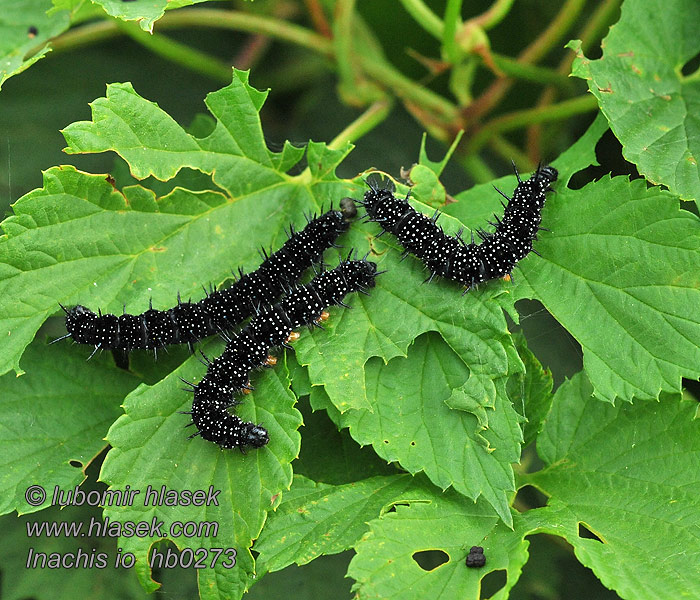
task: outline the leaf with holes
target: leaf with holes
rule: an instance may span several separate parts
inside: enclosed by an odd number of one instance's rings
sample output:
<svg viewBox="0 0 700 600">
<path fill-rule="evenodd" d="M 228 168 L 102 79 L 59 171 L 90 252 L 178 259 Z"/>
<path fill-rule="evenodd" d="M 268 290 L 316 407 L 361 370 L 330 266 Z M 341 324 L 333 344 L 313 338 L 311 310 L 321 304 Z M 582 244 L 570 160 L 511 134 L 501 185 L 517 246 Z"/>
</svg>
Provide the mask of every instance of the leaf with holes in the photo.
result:
<svg viewBox="0 0 700 600">
<path fill-rule="evenodd" d="M 664 396 L 658 401 L 637 401 L 632 405 L 619 403 L 616 407 L 597 402 L 592 396 L 593 388 L 582 373 L 557 389 L 552 408 L 537 444 L 538 452 L 545 463 L 545 469 L 522 478 L 522 482 L 534 485 L 551 497 L 548 503 L 552 510 L 569 516 L 561 520 L 560 526 L 583 564 L 591 568 L 606 586 L 616 590 L 623 598 L 654 599 L 700 596 L 700 581 L 697 576 L 700 559 L 700 528 L 697 517 L 700 511 L 700 479 L 697 468 L 700 457 L 700 422 L 696 420 L 697 402 L 691 398 Z M 599 539 L 578 537 L 578 522 L 594 533 Z"/>
<path fill-rule="evenodd" d="M 302 565 L 322 555 L 335 554 L 353 547 L 367 529 L 366 523 L 369 518 L 377 516 L 394 504 L 426 501 L 432 498 L 431 486 L 426 480 L 403 474 L 398 475 L 374 477 L 342 485 L 330 485 L 317 483 L 300 476 L 295 476 L 294 483 L 278 508 L 271 514 L 264 530 L 254 548 L 260 555 L 256 564 L 262 572 L 280 570 L 293 563 Z"/>
<path fill-rule="evenodd" d="M 687 63 L 700 54 L 700 38 L 697 33 L 700 16 L 700 4 L 694 0 L 628 0 L 622 5 L 621 18 L 603 42 L 603 56 L 597 60 L 589 60 L 582 54 L 580 41 L 571 42 L 569 46 L 577 53 L 572 69 L 572 74 L 587 80 L 590 91 L 595 96 L 613 131 L 623 145 L 623 154 L 651 182 L 664 185 L 684 199 L 700 201 L 700 121 L 697 108 L 700 97 L 700 72 L 695 61 L 694 72 L 685 72 Z"/>
<path fill-rule="evenodd" d="M 26 350 L 25 362 L 29 375 L 19 378 L 7 373 L 0 380 L 0 421 L 4 424 L 0 429 L 0 444 L 4 467 L 0 476 L 0 515 L 15 510 L 21 514 L 35 511 L 50 505 L 51 495 L 38 505 L 29 505 L 24 494 L 30 486 L 40 486 L 49 491 L 57 486 L 64 490 L 72 489 L 85 479 L 84 469 L 107 445 L 104 438 L 112 422 L 121 414 L 120 403 L 124 396 L 140 383 L 136 377 L 114 368 L 109 360 L 95 359 L 86 364 L 84 355 L 75 347 L 57 355 L 55 349 L 38 340 Z"/>
</svg>

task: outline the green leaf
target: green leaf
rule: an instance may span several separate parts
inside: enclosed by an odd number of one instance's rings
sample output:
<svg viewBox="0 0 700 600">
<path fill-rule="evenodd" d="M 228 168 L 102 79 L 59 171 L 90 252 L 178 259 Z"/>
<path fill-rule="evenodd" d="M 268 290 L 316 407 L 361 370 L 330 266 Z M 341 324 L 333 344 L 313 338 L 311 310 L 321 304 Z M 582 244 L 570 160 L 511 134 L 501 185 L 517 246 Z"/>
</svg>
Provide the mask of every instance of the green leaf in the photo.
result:
<svg viewBox="0 0 700 600">
<path fill-rule="evenodd" d="M 664 184 L 684 199 L 700 200 L 700 121 L 697 108 L 700 97 L 700 71 L 683 76 L 682 67 L 700 52 L 700 38 L 697 33 L 700 16 L 700 5 L 694 0 L 625 0 L 620 19 L 603 42 L 603 56 L 597 60 L 588 60 L 580 50 L 580 41 L 571 42 L 569 46 L 577 52 L 572 71 L 575 75 L 587 80 L 590 90 L 595 96 L 613 131 L 623 145 L 623 154 L 651 182 Z"/>
<path fill-rule="evenodd" d="M 598 396 L 611 402 L 617 396 L 629 401 L 633 397 L 656 398 L 661 391 L 679 392 L 681 377 L 699 378 L 700 314 L 692 308 L 699 306 L 697 266 L 700 262 L 700 229 L 697 217 L 679 207 L 677 198 L 658 188 L 648 189 L 642 180 L 631 182 L 622 177 L 605 177 L 576 191 L 567 187 L 571 175 L 595 162 L 595 145 L 605 129 L 604 119 L 598 118 L 580 140 L 555 162 L 560 176 L 544 208 L 542 226 L 552 231 L 541 231 L 534 247 L 543 257 L 532 254 L 522 260 L 513 274 L 515 299 L 537 298 L 583 347 L 585 368 Z M 458 201 L 445 209 L 469 226 L 478 226 L 492 214 L 501 212 L 498 196 L 489 185 L 476 187 L 457 196 Z M 496 185 L 509 195 L 517 181 L 511 177 L 497 181 Z M 518 313 L 508 311 L 516 319 Z"/>
<path fill-rule="evenodd" d="M 425 501 L 432 498 L 431 485 L 406 474 L 371 478 L 343 485 L 335 486 L 318 483 L 297 475 L 289 492 L 285 493 L 282 503 L 269 517 L 269 521 L 255 545 L 255 550 L 260 553 L 257 564 L 262 571 L 277 571 L 293 563 L 303 565 L 322 555 L 339 553 L 352 547 L 367 530 L 366 522 L 394 504 Z"/>
<path fill-rule="evenodd" d="M 301 431 L 303 440 L 301 451 L 298 458 L 293 464 L 295 472 L 315 481 L 331 484 L 344 484 L 364 479 L 370 476 L 396 474 L 396 468 L 381 460 L 371 448 L 362 448 L 357 445 L 346 430 L 339 431 L 325 410 L 312 411 L 307 398 L 302 398 L 297 405 L 303 417 L 304 426 Z M 293 384 L 296 375 L 289 373 Z"/>
<path fill-rule="evenodd" d="M 657 398 L 660 392 L 680 392 L 681 377 L 700 377 L 700 292 L 700 281 L 697 266 L 700 262 L 700 222 L 695 215 L 679 208 L 677 198 L 658 188 L 647 189 L 645 181 L 605 177 L 577 191 L 561 186 L 544 211 L 543 224 L 557 234 L 544 232 L 535 247 L 544 257 L 535 261 L 523 261 L 519 276 L 528 285 L 521 288 L 522 294 L 537 298 L 583 347 L 585 369 L 598 397 L 611 402 L 616 396 L 630 402 L 633 396 L 644 399 Z"/>
<path fill-rule="evenodd" d="M 700 596 L 697 566 L 700 559 L 700 529 L 698 525 L 700 480 L 697 467 L 700 456 L 700 422 L 695 419 L 697 401 L 664 395 L 659 402 L 641 401 L 613 406 L 598 402 L 592 396 L 593 388 L 582 373 L 560 387 L 555 396 L 553 407 L 538 441 L 538 451 L 548 467 L 523 479 L 550 495 L 549 506 L 563 514 L 570 513 L 573 519 L 562 519 L 560 526 L 582 563 L 591 568 L 606 586 L 614 589 L 624 598 L 655 599 Z M 593 532 L 600 540 L 578 537 L 578 522 Z"/>
<path fill-rule="evenodd" d="M 213 132 L 205 138 L 196 138 L 188 133 L 156 104 L 140 97 L 129 83 L 108 85 L 107 98 L 101 98 L 91 103 L 93 120 L 73 123 L 62 131 L 69 146 L 64 150 L 70 154 L 77 153 L 115 151 L 130 164 L 132 175 L 141 180 L 151 175 L 163 181 L 174 177 L 181 168 L 187 167 L 211 174 L 215 182 L 234 197 L 247 196 L 264 188 L 285 183 L 284 171 L 300 160 L 304 150 L 287 144 L 281 153 L 275 153 L 267 149 L 258 114 L 267 94 L 248 86 L 248 72 L 235 70 L 231 85 L 207 95 L 206 104 L 218 122 Z"/>
<path fill-rule="evenodd" d="M 119 313 L 124 305 L 133 313 L 145 310 L 151 297 L 156 308 L 173 306 L 178 290 L 185 297 L 201 298 L 201 284 L 221 284 L 235 267 L 251 268 L 259 266 L 258 247 L 280 247 L 290 223 L 298 227 L 305 223 L 304 215 L 341 198 L 347 188 L 334 177 L 335 164 L 350 150 L 327 151 L 322 143 L 310 146 L 314 174 L 293 178 L 278 169 L 288 169 L 304 152 L 288 145 L 277 155 L 266 148 L 257 112 L 266 96 L 246 84 L 247 75 L 239 72 L 230 86 L 209 96 L 209 104 L 223 116 L 212 133 L 202 140 L 192 137 L 156 106 L 138 97 L 129 86 L 115 86 L 121 105 L 109 105 L 107 98 L 97 101 L 98 122 L 69 125 L 67 137 L 95 151 L 106 150 L 108 137 L 149 140 L 149 147 L 120 149 L 132 161 L 131 172 L 140 176 L 174 177 L 183 166 L 211 173 L 229 195 L 216 191 L 195 192 L 177 188 L 161 199 L 139 185 L 116 191 L 104 175 L 89 175 L 68 167 L 55 167 L 44 174 L 44 187 L 26 195 L 14 204 L 14 216 L 2 222 L 6 235 L 0 238 L 0 374 L 12 368 L 21 373 L 18 359 L 42 322 L 58 309 L 58 304 L 81 304 Z M 30 299 L 18 307 L 15 297 Z M 114 116 L 120 111 L 126 122 Z"/>
<path fill-rule="evenodd" d="M 514 479 L 510 463 L 519 462 L 522 434 L 519 424 L 520 418 L 505 395 L 497 395 L 495 407 L 488 410 L 488 427 L 480 431 L 477 418 L 468 412 L 452 410 L 445 404 L 452 390 L 460 387 L 468 377 L 468 370 L 457 355 L 436 335 L 423 335 L 411 347 L 407 358 L 395 358 L 386 365 L 374 358 L 366 367 L 366 384 L 374 400 L 373 410 L 352 410 L 337 416 L 343 427 L 348 427 L 353 438 L 362 445 L 371 444 L 379 455 L 387 461 L 398 461 L 403 468 L 414 474 L 423 471 L 435 484 L 444 489 L 450 486 L 475 501 L 482 494 L 507 523 L 511 523 L 508 494 L 514 490 Z M 316 405 L 323 401 L 314 395 Z"/>
<path fill-rule="evenodd" d="M 127 21 L 137 21 L 139 25 L 144 31 L 153 32 L 153 27 L 155 22 L 162 17 L 165 11 L 192 5 L 208 1 L 209 0 L 152 0 L 148 2 L 129 2 L 122 0 L 93 0 L 96 4 L 101 5 L 105 12 L 111 16 Z"/>
<path fill-rule="evenodd" d="M 352 409 L 371 409 L 372 400 L 367 391 L 363 367 L 369 357 L 378 356 L 386 362 L 395 357 L 405 357 L 411 342 L 425 332 L 436 330 L 469 368 L 468 380 L 462 383 L 463 398 L 455 401 L 461 409 L 477 412 L 483 408 L 493 408 L 508 376 L 523 369 L 507 329 L 503 309 L 512 310 L 512 299 L 504 282 L 495 282 L 465 296 L 460 295 L 461 287 L 446 280 L 420 286 L 427 276 L 422 263 L 413 257 L 401 261 L 400 249 L 395 239 L 390 236 L 372 239 L 369 249 L 366 241 L 380 232 L 376 224 L 355 224 L 345 238 L 345 245 L 363 253 L 370 249 L 379 269 L 387 271 L 378 277 L 369 297 L 358 295 L 350 299 L 353 310 L 334 315 L 327 327 L 329 333 L 315 332 L 310 336 L 303 336 L 295 346 L 297 358 L 301 364 L 307 365 L 312 385 L 323 385 L 334 405 L 342 412 Z M 457 230 L 460 223 L 445 215 L 441 222 Z M 432 212 L 424 205 L 415 201 L 415 206 L 424 213 Z M 328 379 L 327 372 L 343 374 L 338 378 Z M 342 354 L 333 349 L 335 344 L 343 345 Z"/>
<path fill-rule="evenodd" d="M 3 600 L 73 600 L 77 597 L 100 599 L 107 598 L 118 600 L 145 600 L 146 596 L 131 569 L 118 569 L 113 566 L 117 556 L 117 540 L 106 536 L 28 535 L 27 526 L 36 527 L 42 524 L 79 523 L 87 534 L 92 519 L 97 523 L 102 523 L 101 509 L 87 506 L 51 506 L 39 514 L 20 517 L 6 515 L 0 521 L 3 533 L 3 542 L 0 546 L 0 562 L 3 568 L 1 591 Z M 68 566 L 74 559 L 77 566 L 62 568 L 41 567 L 41 554 L 45 554 L 47 565 L 50 558 L 55 561 L 57 555 L 63 558 Z M 100 569 L 98 559 L 102 554 L 106 565 Z M 37 568 L 28 568 L 28 562 L 33 565 L 36 559 Z"/>
<path fill-rule="evenodd" d="M 52 5 L 51 0 L 19 0 L 3 3 L 0 19 L 0 87 L 9 78 L 20 73 L 45 56 L 51 50 L 46 42 L 51 38 L 67 30 L 70 24 L 70 16 L 68 12 L 62 11 L 50 15 L 46 15 Z"/>
<path fill-rule="evenodd" d="M 545 418 L 551 406 L 553 381 L 551 372 L 543 367 L 528 347 L 524 335 L 514 335 L 519 355 L 525 366 L 525 373 L 515 375 L 508 383 L 507 389 L 513 404 L 521 413 L 526 419 L 523 429 L 524 438 L 523 445 L 527 445 L 534 441 L 542 427 Z"/>
<path fill-rule="evenodd" d="M 481 581 L 489 572 L 505 570 L 507 577 L 506 585 L 490 598 L 494 600 L 506 600 L 509 591 L 516 582 L 528 557 L 526 535 L 549 529 L 546 523 L 546 512 L 539 510 L 520 515 L 513 513 L 513 531 L 497 519 L 484 501 L 474 504 L 454 493 L 441 495 L 434 494 L 430 503 L 413 503 L 407 506 L 397 505 L 395 512 L 386 513 L 370 522 L 370 530 L 356 547 L 357 552 L 348 569 L 348 575 L 357 581 L 354 588 L 359 598 L 422 600 L 426 598 L 476 600 L 480 598 Z M 428 571 L 419 565 L 417 558 L 421 552 L 438 550 L 447 555 L 447 561 Z M 471 546 L 482 546 L 487 564 L 482 568 L 467 568 L 464 562 Z"/>
<path fill-rule="evenodd" d="M 107 446 L 104 437 L 109 427 L 121 412 L 120 403 L 124 396 L 137 385 L 138 380 L 130 374 L 115 368 L 111 361 L 96 359 L 86 363 L 83 354 L 74 350 L 56 352 L 56 348 L 37 341 L 26 350 L 25 361 L 28 374 L 19 378 L 7 373 L 0 381 L 0 420 L 3 424 L 0 430 L 0 448 L 3 458 L 3 467 L 0 477 L 0 514 L 16 510 L 21 514 L 36 511 L 49 505 L 55 485 L 64 490 L 72 489 L 83 481 L 85 467 Z M 47 493 L 46 501 L 37 506 L 28 505 L 24 493 L 32 485 L 41 485 Z"/>
<path fill-rule="evenodd" d="M 182 390 L 180 377 L 190 381 L 201 376 L 202 369 L 195 357 L 191 358 L 153 387 L 142 386 L 128 396 L 124 404 L 125 414 L 109 429 L 108 440 L 113 447 L 104 463 L 100 478 L 109 483 L 112 489 L 124 489 L 126 485 L 143 492 L 131 506 L 109 507 L 104 511 L 110 519 L 121 521 L 148 521 L 155 516 L 169 526 L 173 521 L 217 522 L 219 531 L 214 535 L 206 532 L 191 538 L 167 536 L 180 548 L 234 548 L 237 552 L 236 567 L 226 570 L 221 559 L 214 569 L 199 570 L 199 582 L 202 598 L 240 597 L 249 585 L 254 574 L 254 561 L 248 549 L 262 528 L 267 513 L 278 501 L 280 492 L 290 486 L 292 477 L 291 462 L 299 453 L 301 416 L 293 407 L 294 399 L 281 366 L 254 378 L 255 392 L 247 396 L 236 412 L 244 419 L 264 424 L 270 433 L 270 444 L 246 455 L 236 452 L 223 452 L 216 446 L 199 438 L 187 441 L 189 417 L 176 413 L 191 409 L 192 395 Z M 149 484 L 153 489 L 208 490 L 210 486 L 219 491 L 217 506 L 144 506 L 144 498 Z M 127 551 L 133 552 L 145 566 L 153 538 L 121 538 L 120 545 Z M 154 586 L 148 569 L 142 566 L 138 574 L 145 588 L 152 590 Z"/>
</svg>

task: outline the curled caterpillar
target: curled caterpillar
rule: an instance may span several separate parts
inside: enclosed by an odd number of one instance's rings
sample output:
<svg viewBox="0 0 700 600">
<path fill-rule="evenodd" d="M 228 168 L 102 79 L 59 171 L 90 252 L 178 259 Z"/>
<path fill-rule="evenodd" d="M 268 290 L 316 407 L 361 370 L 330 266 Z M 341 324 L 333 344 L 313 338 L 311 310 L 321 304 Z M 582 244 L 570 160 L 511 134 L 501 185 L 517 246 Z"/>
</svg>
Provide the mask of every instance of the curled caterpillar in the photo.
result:
<svg viewBox="0 0 700 600">
<path fill-rule="evenodd" d="M 250 370 L 271 364 L 270 349 L 287 344 L 295 329 L 303 325 L 318 326 L 325 308 L 333 304 L 344 306 L 343 298 L 349 293 L 358 291 L 364 293 L 373 286 L 377 272 L 375 263 L 365 260 L 351 260 L 347 258 L 332 270 L 322 272 L 308 284 L 296 287 L 278 303 L 264 309 L 237 334 L 228 338 L 226 348 L 221 356 L 211 361 L 204 357 L 208 367 L 206 374 L 198 384 L 186 382 L 194 393 L 191 415 L 193 424 L 199 430 L 190 437 L 200 436 L 226 449 L 238 448 L 242 451 L 249 447 L 260 448 L 269 442 L 268 432 L 262 425 L 244 421 L 236 415 L 228 412 L 228 408 L 240 403 L 231 397 L 238 392 L 250 389 L 249 376 Z"/>
<path fill-rule="evenodd" d="M 497 190 L 508 202 L 504 207 L 504 217 L 491 223 L 496 228 L 493 233 L 477 230 L 481 243 L 475 244 L 473 232 L 470 244 L 461 238 L 462 229 L 454 236 L 448 236 L 436 222 L 439 216 L 438 211 L 430 218 L 418 212 L 410 206 L 407 200 L 395 197 L 393 182 L 370 175 L 366 182 L 370 189 L 364 194 L 363 200 L 356 202 L 365 208 L 368 220 L 379 223 L 383 230 L 394 234 L 405 250 L 405 254 L 413 254 L 422 260 L 431 273 L 429 280 L 436 276 L 448 278 L 467 286 L 467 290 L 486 280 L 508 276 L 518 261 L 533 251 L 532 244 L 541 228 L 541 211 L 544 205 L 546 192 L 551 191 L 550 184 L 558 178 L 557 170 L 550 166 L 541 166 L 528 180 L 522 181 L 516 170 L 518 184 L 511 198 Z"/>
<path fill-rule="evenodd" d="M 256 271 L 245 274 L 239 268 L 239 277 L 230 288 L 208 293 L 199 303 L 182 302 L 178 294 L 177 306 L 167 310 L 155 310 L 151 305 L 147 311 L 137 315 L 125 313 L 120 316 L 98 313 L 80 305 L 65 309 L 67 334 L 55 341 L 70 337 L 77 343 L 94 345 L 96 349 L 116 349 L 128 351 L 135 349 L 157 349 L 170 344 L 187 343 L 192 349 L 192 343 L 218 332 L 229 330 L 253 314 L 263 306 L 271 304 L 298 281 L 304 271 L 319 260 L 325 250 L 335 246 L 336 238 L 349 227 L 341 211 L 331 210 L 316 218 L 307 218 L 308 225 L 296 233 L 290 225 L 289 238 L 278 251 L 268 256 L 263 249 L 264 261 Z"/>
</svg>

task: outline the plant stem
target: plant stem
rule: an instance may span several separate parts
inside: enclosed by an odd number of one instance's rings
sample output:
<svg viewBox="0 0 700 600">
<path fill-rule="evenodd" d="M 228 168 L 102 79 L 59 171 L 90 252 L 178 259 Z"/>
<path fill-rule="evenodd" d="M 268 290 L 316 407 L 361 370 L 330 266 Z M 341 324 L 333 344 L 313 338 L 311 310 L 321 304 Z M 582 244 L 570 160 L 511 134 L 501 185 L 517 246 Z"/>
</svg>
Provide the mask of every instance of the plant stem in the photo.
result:
<svg viewBox="0 0 700 600">
<path fill-rule="evenodd" d="M 514 0 L 496 0 L 489 9 L 480 15 L 468 21 L 468 23 L 475 24 L 484 30 L 488 30 L 492 28 L 502 21 L 509 12 Z"/>
<path fill-rule="evenodd" d="M 235 11 L 216 9 L 181 9 L 167 12 L 156 24 L 157 28 L 168 28 L 206 27 L 219 28 L 263 34 L 287 42 L 316 51 L 329 57 L 333 57 L 333 46 L 331 41 L 316 33 L 298 25 L 279 19 Z"/>
<path fill-rule="evenodd" d="M 411 79 L 405 76 L 384 61 L 370 60 L 364 59 L 363 64 L 364 70 L 377 81 L 381 82 L 382 86 L 392 90 L 398 96 L 408 101 L 418 104 L 421 110 L 434 113 L 433 121 L 442 123 L 443 127 L 447 123 L 456 123 L 457 113 L 457 107 L 453 104 L 439 95 L 418 84 Z"/>
<path fill-rule="evenodd" d="M 103 21 L 95 22 L 71 29 L 50 41 L 52 50 L 52 54 L 70 51 L 118 37 L 123 34 L 112 19 Z"/>
<path fill-rule="evenodd" d="M 549 52 L 555 45 L 561 41 L 573 25 L 581 12 L 585 6 L 586 0 L 567 0 L 555 18 L 540 36 L 520 54 L 518 60 L 524 62 L 537 62 Z"/>
<path fill-rule="evenodd" d="M 591 95 L 585 95 L 568 100 L 546 107 L 540 107 L 512 112 L 495 119 L 488 123 L 473 136 L 467 146 L 467 153 L 471 155 L 477 153 L 489 139 L 492 136 L 498 133 L 526 126 L 532 124 L 565 119 L 575 115 L 591 111 L 597 109 L 597 100 Z"/>
<path fill-rule="evenodd" d="M 520 62 L 507 56 L 491 53 L 495 65 L 506 74 L 517 79 L 532 81 L 536 83 L 545 83 L 556 86 L 568 91 L 572 90 L 572 83 L 568 77 L 552 69 L 541 67 Z"/>
<path fill-rule="evenodd" d="M 489 147 L 508 163 L 513 160 L 520 171 L 525 172 L 529 172 L 533 170 L 535 165 L 528 155 L 515 145 L 500 135 L 495 135 L 488 141 Z"/>
<path fill-rule="evenodd" d="M 519 55 L 517 62 L 526 63 L 534 63 L 544 56 L 566 33 L 585 5 L 585 0 L 567 0 L 562 7 L 556 17 L 539 37 Z M 510 78 L 496 80 L 482 95 L 469 106 L 464 109 L 463 113 L 468 122 L 474 122 L 494 108 L 512 86 L 513 82 Z"/>
<path fill-rule="evenodd" d="M 220 81 L 224 83 L 230 83 L 232 67 L 212 56 L 181 43 L 158 34 L 150 34 L 141 30 L 135 23 L 118 21 L 116 26 L 135 41 L 160 56 L 193 71 Z"/>
<path fill-rule="evenodd" d="M 422 28 L 438 40 L 442 40 L 444 27 L 443 23 L 439 17 L 421 0 L 400 0 L 404 8 Z"/>
<path fill-rule="evenodd" d="M 470 155 L 461 155 L 457 158 L 464 168 L 476 183 L 484 183 L 492 180 L 495 178 L 495 174 L 486 163 L 485 161 L 475 154 Z"/>
<path fill-rule="evenodd" d="M 326 17 L 322 6 L 319 0 L 305 0 L 306 7 L 310 15 L 316 31 L 324 37 L 329 38 L 331 37 L 331 28 Z"/>
<path fill-rule="evenodd" d="M 458 61 L 460 53 L 455 38 L 458 26 L 461 26 L 461 14 L 462 0 L 448 0 L 445 11 L 443 32 L 442 39 L 442 48 L 445 56 L 450 62 L 454 63 Z"/>
<path fill-rule="evenodd" d="M 598 40 L 602 37 L 605 27 L 610 24 L 615 13 L 619 8 L 622 0 L 604 0 L 595 10 L 587 23 L 577 37 L 582 40 L 582 50 L 586 51 Z M 541 156 L 541 144 L 542 128 L 540 124 L 535 124 L 528 128 L 526 139 L 527 153 L 534 162 Z M 557 99 L 557 90 L 550 86 L 541 93 L 536 106 L 541 107 L 549 105 Z M 575 54 L 571 52 L 563 57 L 557 70 L 561 75 L 569 75 Z"/>
<path fill-rule="evenodd" d="M 324 37 L 297 25 L 278 19 L 240 12 L 217 9 L 185 9 L 167 12 L 156 24 L 157 30 L 197 27 L 217 28 L 261 34 L 313 50 L 330 58 L 334 56 L 332 42 Z M 70 30 L 54 39 L 51 43 L 55 51 L 68 51 L 119 36 L 121 32 L 116 18 L 96 23 L 92 23 Z"/>
<path fill-rule="evenodd" d="M 344 146 L 347 142 L 353 142 L 359 139 L 373 129 L 387 118 L 390 113 L 393 106 L 393 99 L 387 95 L 387 97 L 374 103 L 334 138 L 327 146 L 331 149 L 339 149 Z"/>
<path fill-rule="evenodd" d="M 357 55 L 353 53 L 353 44 L 352 25 L 355 9 L 355 0 L 338 0 L 335 7 L 335 15 L 333 27 L 333 45 L 335 52 L 335 58 L 341 82 L 352 89 L 358 79 L 353 59 Z"/>
</svg>

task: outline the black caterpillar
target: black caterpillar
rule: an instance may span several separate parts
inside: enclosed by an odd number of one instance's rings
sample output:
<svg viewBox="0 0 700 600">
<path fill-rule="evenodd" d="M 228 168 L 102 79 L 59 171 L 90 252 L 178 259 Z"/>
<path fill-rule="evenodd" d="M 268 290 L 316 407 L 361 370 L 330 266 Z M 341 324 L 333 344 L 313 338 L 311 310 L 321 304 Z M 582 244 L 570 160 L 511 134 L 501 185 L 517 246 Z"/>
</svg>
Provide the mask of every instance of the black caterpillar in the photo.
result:
<svg viewBox="0 0 700 600">
<path fill-rule="evenodd" d="M 128 351 L 135 349 L 157 349 L 170 344 L 187 343 L 192 350 L 192 343 L 218 332 L 229 330 L 256 312 L 263 306 L 271 304 L 296 283 L 304 271 L 319 260 L 325 250 L 335 246 L 336 238 L 349 227 L 342 212 L 331 210 L 316 218 L 307 218 L 308 225 L 296 233 L 290 225 L 289 238 L 278 251 L 268 256 L 263 248 L 264 261 L 256 271 L 245 274 L 239 268 L 239 277 L 231 287 L 220 291 L 205 292 L 205 298 L 195 303 L 181 301 L 179 294 L 177 306 L 163 311 L 151 308 L 140 315 L 124 314 L 120 316 L 98 313 L 80 305 L 69 308 L 62 307 L 66 314 L 66 328 L 68 333 L 55 341 L 71 337 L 78 343 L 95 345 L 95 349 L 114 349 Z"/>
<path fill-rule="evenodd" d="M 366 182 L 370 188 L 365 194 L 363 200 L 357 202 L 365 208 L 368 220 L 378 222 L 383 229 L 394 234 L 405 250 L 404 255 L 411 253 L 422 260 L 431 273 L 429 280 L 438 275 L 454 280 L 467 286 L 467 291 L 478 284 L 491 279 L 508 276 L 518 261 L 534 250 L 532 244 L 541 228 L 541 211 L 544 205 L 546 192 L 551 191 L 550 184 L 558 178 L 557 170 L 549 165 L 538 168 L 528 180 L 522 181 L 516 169 L 518 184 L 511 199 L 497 189 L 509 202 L 504 206 L 504 217 L 500 219 L 494 215 L 496 222 L 490 222 L 495 228 L 495 232 L 490 233 L 478 228 L 477 234 L 483 243 L 475 244 L 473 232 L 469 244 L 461 238 L 462 229 L 454 236 L 448 236 L 436 222 L 439 216 L 438 211 L 430 218 L 418 212 L 409 205 L 408 201 L 394 196 L 394 182 L 370 175 Z"/>
<path fill-rule="evenodd" d="M 205 357 L 208 372 L 198 384 L 187 383 L 195 394 L 191 411 L 192 423 L 198 430 L 192 437 L 199 435 L 225 449 L 238 448 L 244 451 L 247 447 L 260 448 L 269 442 L 268 431 L 261 425 L 244 421 L 239 417 L 228 412 L 227 408 L 240 404 L 238 400 L 232 399 L 233 394 L 250 389 L 249 373 L 253 369 L 274 363 L 269 355 L 271 349 L 278 346 L 286 346 L 295 329 L 303 325 L 318 325 L 323 316 L 325 307 L 335 304 L 345 306 L 342 299 L 349 293 L 357 291 L 367 294 L 367 289 L 374 286 L 374 280 L 377 274 L 375 263 L 365 260 L 351 260 L 347 258 L 332 270 L 322 272 L 308 284 L 296 287 L 277 304 L 262 310 L 240 333 L 227 339 L 227 344 L 222 356 L 210 361 Z"/>
</svg>

